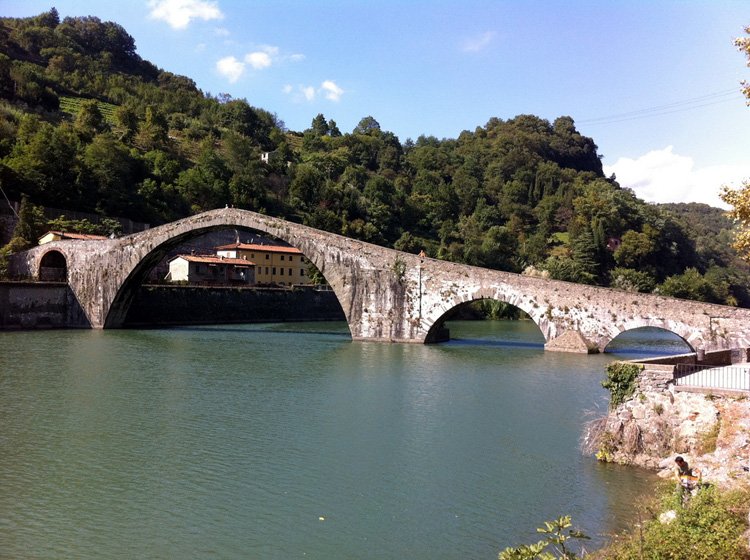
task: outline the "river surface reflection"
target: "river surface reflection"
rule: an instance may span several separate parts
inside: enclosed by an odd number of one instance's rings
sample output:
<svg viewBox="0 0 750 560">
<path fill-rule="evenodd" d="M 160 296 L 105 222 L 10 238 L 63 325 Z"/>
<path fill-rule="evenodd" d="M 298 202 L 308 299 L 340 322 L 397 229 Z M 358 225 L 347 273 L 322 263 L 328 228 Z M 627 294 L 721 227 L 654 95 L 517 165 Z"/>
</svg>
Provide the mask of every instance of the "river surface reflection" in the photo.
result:
<svg viewBox="0 0 750 560">
<path fill-rule="evenodd" d="M 538 540 L 534 529 L 544 521 L 567 513 L 599 545 L 606 534 L 630 520 L 634 502 L 651 488 L 654 476 L 644 471 L 603 465 L 579 453 L 578 440 L 588 413 L 606 411 L 607 395 L 600 385 L 606 364 L 615 358 L 686 350 L 679 340 L 647 331 L 615 342 L 616 354 L 588 356 L 544 352 L 540 333 L 531 321 L 451 323 L 452 342 L 430 346 L 351 342 L 345 323 L 237 325 L 156 330 L 15 332 L 0 335 L 0 558 L 347 558 L 378 559 L 495 558 L 504 547 Z"/>
</svg>

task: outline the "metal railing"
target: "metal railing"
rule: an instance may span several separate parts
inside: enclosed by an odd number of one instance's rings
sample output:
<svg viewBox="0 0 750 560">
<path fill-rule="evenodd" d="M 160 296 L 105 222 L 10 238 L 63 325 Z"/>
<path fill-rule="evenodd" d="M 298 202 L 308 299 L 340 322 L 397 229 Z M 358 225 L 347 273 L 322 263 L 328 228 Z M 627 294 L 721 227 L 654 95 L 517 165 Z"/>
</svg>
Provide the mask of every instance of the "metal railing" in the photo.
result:
<svg viewBox="0 0 750 560">
<path fill-rule="evenodd" d="M 716 367 L 714 366 L 680 364 L 675 366 L 674 375 L 674 380 L 677 387 L 708 389 L 719 389 L 735 391 L 750 391 L 750 363 Z"/>
</svg>

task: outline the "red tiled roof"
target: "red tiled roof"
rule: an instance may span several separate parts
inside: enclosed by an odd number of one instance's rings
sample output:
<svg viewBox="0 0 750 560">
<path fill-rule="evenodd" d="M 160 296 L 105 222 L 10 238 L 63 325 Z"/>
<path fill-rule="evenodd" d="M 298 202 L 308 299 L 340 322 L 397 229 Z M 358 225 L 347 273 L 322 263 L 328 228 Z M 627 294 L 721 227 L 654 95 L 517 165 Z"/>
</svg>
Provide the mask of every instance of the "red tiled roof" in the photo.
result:
<svg viewBox="0 0 750 560">
<path fill-rule="evenodd" d="M 211 264 L 229 264 L 239 266 L 251 267 L 257 265 L 254 262 L 244 259 L 222 257 L 210 255 L 178 255 L 169 260 L 169 263 L 179 258 L 181 258 L 190 262 L 206 263 Z"/>
<path fill-rule="evenodd" d="M 52 234 L 57 235 L 64 239 L 92 240 L 100 240 L 107 239 L 109 237 L 100 235 L 67 232 L 55 231 L 49 231 L 44 235 Z"/>
<path fill-rule="evenodd" d="M 302 252 L 294 247 L 273 245 L 250 244 L 242 243 L 234 243 L 217 247 L 216 250 L 229 250 L 233 249 L 257 251 L 262 252 L 281 253 L 302 254 Z"/>
</svg>

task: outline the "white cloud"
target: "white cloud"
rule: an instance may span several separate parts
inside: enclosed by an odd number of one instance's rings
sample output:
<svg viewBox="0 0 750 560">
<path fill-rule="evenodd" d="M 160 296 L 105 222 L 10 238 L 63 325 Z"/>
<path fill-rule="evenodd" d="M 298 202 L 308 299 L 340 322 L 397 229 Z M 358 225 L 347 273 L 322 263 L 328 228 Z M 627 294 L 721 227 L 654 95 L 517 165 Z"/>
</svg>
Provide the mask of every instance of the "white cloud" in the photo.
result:
<svg viewBox="0 0 750 560">
<path fill-rule="evenodd" d="M 344 92 L 345 91 L 332 81 L 326 79 L 321 85 L 321 89 L 325 98 L 335 102 L 339 101 Z"/>
<path fill-rule="evenodd" d="M 331 101 L 338 102 L 345 91 L 331 80 L 325 80 L 318 89 L 311 85 L 306 86 L 300 85 L 295 88 L 288 84 L 282 88 L 282 92 L 288 95 L 291 95 L 294 102 L 299 102 L 306 101 L 310 102 L 315 100 L 319 95 Z"/>
<path fill-rule="evenodd" d="M 217 2 L 208 0 L 149 0 L 148 4 L 151 9 L 149 16 L 153 19 L 166 21 L 173 29 L 185 29 L 189 24 L 192 19 L 201 19 L 205 21 L 224 18 L 223 14 L 219 8 Z"/>
<path fill-rule="evenodd" d="M 648 202 L 701 202 L 717 207 L 728 208 L 719 197 L 722 185 L 738 186 L 743 178 L 750 176 L 750 164 L 742 165 L 719 165 L 696 168 L 692 157 L 675 154 L 671 145 L 661 150 L 654 150 L 635 159 L 629 158 L 620 158 L 612 166 L 604 166 L 605 175 L 615 174 L 620 186 L 631 188 L 638 197 Z"/>
<path fill-rule="evenodd" d="M 312 86 L 307 86 L 305 87 L 301 86 L 301 91 L 304 96 L 308 101 L 312 101 L 315 97 L 315 88 Z"/>
<path fill-rule="evenodd" d="M 230 83 L 234 83 L 243 75 L 245 68 L 245 64 L 238 60 L 233 56 L 228 56 L 217 61 L 216 66 L 217 71 L 228 79 Z"/>
<path fill-rule="evenodd" d="M 260 47 L 258 51 L 253 52 L 246 54 L 244 58 L 247 63 L 257 70 L 270 67 L 274 61 L 278 56 L 279 48 L 274 46 L 265 45 Z"/>
<path fill-rule="evenodd" d="M 265 68 L 270 67 L 272 63 L 271 56 L 265 52 L 258 51 L 246 54 L 244 60 L 249 64 L 256 70 Z"/>
<path fill-rule="evenodd" d="M 231 34 L 229 30 L 225 28 L 221 27 L 218 27 L 214 29 L 214 33 L 218 36 L 222 37 L 226 37 L 230 35 Z"/>
<path fill-rule="evenodd" d="M 467 39 L 463 42 L 462 49 L 465 52 L 478 52 L 486 48 L 495 38 L 495 32 L 489 31 Z"/>
<path fill-rule="evenodd" d="M 299 62 L 304 60 L 306 55 L 297 53 L 298 54 L 293 54 L 289 56 L 289 59 L 293 62 Z"/>
</svg>

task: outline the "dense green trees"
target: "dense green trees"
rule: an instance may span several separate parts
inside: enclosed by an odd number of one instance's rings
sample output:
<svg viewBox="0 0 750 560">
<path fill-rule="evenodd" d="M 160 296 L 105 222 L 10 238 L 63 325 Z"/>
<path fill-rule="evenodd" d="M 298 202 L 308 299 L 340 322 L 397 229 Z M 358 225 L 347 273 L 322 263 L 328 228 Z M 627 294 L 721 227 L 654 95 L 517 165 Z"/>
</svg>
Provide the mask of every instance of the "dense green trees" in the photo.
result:
<svg viewBox="0 0 750 560">
<path fill-rule="evenodd" d="M 34 18 L 0 20 L 0 180 L 7 195 L 18 200 L 24 193 L 36 204 L 116 215 L 153 223 L 169 221 L 194 212 L 227 205 L 269 213 L 367 241 L 450 260 L 516 272 L 528 270 L 554 278 L 731 303 L 750 304 L 745 288 L 748 273 L 728 247 L 730 223 L 723 217 L 692 208 L 648 206 L 604 174 L 595 143 L 577 131 L 574 120 L 566 115 L 551 122 L 529 114 L 506 120 L 496 118 L 451 140 L 425 136 L 403 142 L 368 115 L 349 133 L 342 133 L 334 121 L 319 113 L 304 132 L 289 132 L 275 115 L 225 94 L 213 98 L 200 92 L 191 79 L 160 70 L 137 55 L 133 39 L 119 25 L 89 17 L 60 19 L 54 10 Z M 679 220 L 689 210 L 699 219 Z"/>
<path fill-rule="evenodd" d="M 740 188 L 734 189 L 725 186 L 721 196 L 724 201 L 732 206 L 731 216 L 739 225 L 734 242 L 735 247 L 745 260 L 750 261 L 750 179 L 746 179 Z M 735 44 L 740 52 L 746 56 L 748 66 L 750 66 L 750 26 L 746 26 L 745 30 L 746 36 L 735 39 Z M 750 106 L 750 82 L 742 81 L 742 90 Z"/>
</svg>

